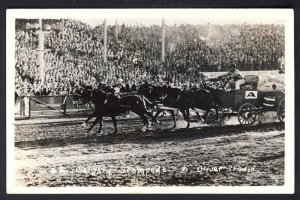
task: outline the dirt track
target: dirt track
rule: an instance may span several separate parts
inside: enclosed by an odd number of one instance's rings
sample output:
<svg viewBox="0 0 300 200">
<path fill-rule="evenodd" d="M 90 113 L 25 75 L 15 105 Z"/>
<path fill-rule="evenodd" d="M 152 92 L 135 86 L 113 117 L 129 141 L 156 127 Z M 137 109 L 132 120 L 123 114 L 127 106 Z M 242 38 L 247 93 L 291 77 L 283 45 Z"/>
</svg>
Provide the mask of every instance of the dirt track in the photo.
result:
<svg viewBox="0 0 300 200">
<path fill-rule="evenodd" d="M 165 121 L 163 127 L 155 127 L 155 130 L 144 133 L 139 132 L 141 125 L 140 120 L 131 119 L 118 122 L 119 133 L 115 135 L 92 136 L 93 132 L 87 135 L 78 123 L 65 124 L 21 125 L 16 127 L 15 137 L 16 147 L 17 184 L 24 186 L 156 186 L 183 185 L 187 186 L 220 185 L 284 185 L 284 131 L 282 125 L 275 128 L 259 128 L 253 131 L 246 131 L 236 127 L 225 129 L 208 127 L 187 129 L 170 129 L 172 123 Z M 104 124 L 104 133 L 112 132 L 112 126 L 110 122 Z"/>
</svg>

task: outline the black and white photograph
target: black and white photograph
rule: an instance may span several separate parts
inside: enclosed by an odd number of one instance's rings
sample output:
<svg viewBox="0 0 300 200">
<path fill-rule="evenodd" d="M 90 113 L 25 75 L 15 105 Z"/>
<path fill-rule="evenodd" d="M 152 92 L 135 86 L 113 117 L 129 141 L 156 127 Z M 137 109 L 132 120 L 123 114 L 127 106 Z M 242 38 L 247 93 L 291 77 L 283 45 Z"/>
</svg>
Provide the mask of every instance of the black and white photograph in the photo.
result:
<svg viewBox="0 0 300 200">
<path fill-rule="evenodd" d="M 294 185 L 294 19 L 293 9 L 91 9 L 7 9 L 7 63 L 6 67 L 7 93 L 7 193 L 15 193 L 293 193 Z"/>
</svg>

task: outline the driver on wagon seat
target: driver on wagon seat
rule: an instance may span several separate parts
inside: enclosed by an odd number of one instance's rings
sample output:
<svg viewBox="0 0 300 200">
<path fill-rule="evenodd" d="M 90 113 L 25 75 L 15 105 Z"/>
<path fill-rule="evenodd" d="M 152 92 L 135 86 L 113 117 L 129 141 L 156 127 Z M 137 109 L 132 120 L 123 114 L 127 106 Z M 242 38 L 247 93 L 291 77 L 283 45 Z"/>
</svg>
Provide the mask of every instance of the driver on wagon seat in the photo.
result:
<svg viewBox="0 0 300 200">
<path fill-rule="evenodd" d="M 232 64 L 231 67 L 231 69 L 226 73 L 218 77 L 220 79 L 224 79 L 224 78 L 228 80 L 228 81 L 225 86 L 226 89 L 240 89 L 240 85 L 245 83 L 244 77 L 240 71 L 238 69 L 236 64 Z"/>
</svg>

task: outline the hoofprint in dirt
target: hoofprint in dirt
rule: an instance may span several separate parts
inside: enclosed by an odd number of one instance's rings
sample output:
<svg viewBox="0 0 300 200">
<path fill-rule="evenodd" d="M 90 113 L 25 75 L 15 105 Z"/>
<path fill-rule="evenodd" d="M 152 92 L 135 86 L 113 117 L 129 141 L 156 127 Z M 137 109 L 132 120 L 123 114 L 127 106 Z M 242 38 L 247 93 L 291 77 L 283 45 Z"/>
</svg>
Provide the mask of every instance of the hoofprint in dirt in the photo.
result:
<svg viewBox="0 0 300 200">
<path fill-rule="evenodd" d="M 143 133 L 138 130 L 141 126 L 140 120 L 131 119 L 130 121 L 119 121 L 119 134 L 113 135 L 104 135 L 92 136 L 93 132 L 86 136 L 86 132 L 78 124 L 34 125 L 26 125 L 17 127 L 15 136 L 16 140 L 16 165 L 17 183 L 21 186 L 53 186 L 57 187 L 64 186 L 203 186 L 222 185 L 226 186 L 253 185 L 284 185 L 284 127 L 252 130 L 220 127 L 210 131 L 210 127 L 186 129 L 170 129 L 172 122 L 164 121 L 164 128 Z M 111 122 L 106 122 L 103 129 L 108 132 L 113 130 Z"/>
</svg>

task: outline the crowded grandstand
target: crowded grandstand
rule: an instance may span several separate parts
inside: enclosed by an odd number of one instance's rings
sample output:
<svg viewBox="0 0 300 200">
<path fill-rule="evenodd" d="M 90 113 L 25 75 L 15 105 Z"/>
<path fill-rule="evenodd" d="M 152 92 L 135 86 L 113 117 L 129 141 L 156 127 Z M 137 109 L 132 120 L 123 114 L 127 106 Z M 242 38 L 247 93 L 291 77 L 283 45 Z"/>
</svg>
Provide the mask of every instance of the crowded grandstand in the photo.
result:
<svg viewBox="0 0 300 200">
<path fill-rule="evenodd" d="M 16 23 L 15 46 L 15 74 L 15 85 L 17 93 L 22 90 L 22 95 L 71 95 L 82 86 L 98 87 L 99 83 L 109 85 L 122 84 L 127 91 L 132 90 L 145 81 L 158 83 L 171 84 L 177 87 L 196 84 L 200 81 L 203 72 L 227 72 L 234 63 L 242 71 L 277 70 L 284 64 L 284 26 L 279 24 L 227 24 L 223 25 L 211 24 L 203 24 L 195 25 L 183 24 L 165 25 L 165 49 L 164 58 L 162 58 L 162 27 L 157 25 L 146 26 L 139 24 L 132 25 L 122 24 L 109 25 L 105 27 L 101 25 L 93 27 L 78 20 L 43 20 L 43 29 L 48 31 L 44 36 L 45 54 L 44 52 L 45 76 L 43 82 L 40 73 L 40 63 L 38 57 L 38 35 L 39 27 L 33 25 L 38 23 L 39 19 L 17 19 Z M 104 28 L 107 28 L 107 60 L 104 59 Z"/>
</svg>

